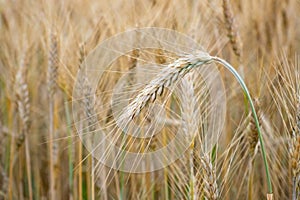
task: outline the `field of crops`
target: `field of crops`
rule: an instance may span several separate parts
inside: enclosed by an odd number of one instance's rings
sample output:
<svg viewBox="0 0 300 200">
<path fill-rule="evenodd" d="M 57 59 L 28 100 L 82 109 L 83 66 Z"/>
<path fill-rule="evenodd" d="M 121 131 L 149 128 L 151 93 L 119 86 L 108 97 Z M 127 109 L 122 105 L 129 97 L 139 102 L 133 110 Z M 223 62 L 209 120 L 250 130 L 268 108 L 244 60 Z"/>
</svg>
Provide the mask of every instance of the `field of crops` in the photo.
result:
<svg viewBox="0 0 300 200">
<path fill-rule="evenodd" d="M 102 199 L 163 200 L 183 199 L 192 200 L 230 200 L 287 199 L 300 200 L 300 0 L 239 0 L 130 0 L 126 1 L 82 0 L 0 0 L 0 199 L 19 200 L 47 199 L 94 200 Z"/>
</svg>

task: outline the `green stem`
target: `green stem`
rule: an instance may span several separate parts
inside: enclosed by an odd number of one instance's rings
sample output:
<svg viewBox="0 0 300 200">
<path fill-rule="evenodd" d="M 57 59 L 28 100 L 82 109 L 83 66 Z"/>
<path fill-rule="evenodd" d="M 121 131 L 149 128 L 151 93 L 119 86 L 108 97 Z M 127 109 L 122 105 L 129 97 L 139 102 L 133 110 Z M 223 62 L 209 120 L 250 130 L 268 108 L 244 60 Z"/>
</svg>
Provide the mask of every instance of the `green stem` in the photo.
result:
<svg viewBox="0 0 300 200">
<path fill-rule="evenodd" d="M 73 136 L 72 138 L 71 122 L 69 106 L 66 102 L 65 104 L 65 110 L 67 125 L 67 132 L 69 136 L 68 143 L 69 147 L 68 148 L 69 161 L 68 159 L 69 169 L 69 186 L 70 194 L 73 194 L 73 157 L 72 146 L 72 142 Z M 66 96 L 65 97 L 65 102 L 69 101 L 68 100 Z"/>
<path fill-rule="evenodd" d="M 251 110 L 252 111 L 255 123 L 258 133 L 259 139 L 261 146 L 262 153 L 264 164 L 265 169 L 267 178 L 268 186 L 268 190 L 269 194 L 272 194 L 273 193 L 272 188 L 271 179 L 269 171 L 268 162 L 267 163 L 266 153 L 264 145 L 264 143 L 262 135 L 260 128 L 258 119 L 254 106 L 253 102 L 248 89 L 247 88 L 242 78 L 238 73 L 229 63 L 222 59 L 217 57 L 211 57 L 211 59 L 221 64 L 225 67 L 233 74 L 240 84 L 244 91 L 249 102 Z"/>
</svg>

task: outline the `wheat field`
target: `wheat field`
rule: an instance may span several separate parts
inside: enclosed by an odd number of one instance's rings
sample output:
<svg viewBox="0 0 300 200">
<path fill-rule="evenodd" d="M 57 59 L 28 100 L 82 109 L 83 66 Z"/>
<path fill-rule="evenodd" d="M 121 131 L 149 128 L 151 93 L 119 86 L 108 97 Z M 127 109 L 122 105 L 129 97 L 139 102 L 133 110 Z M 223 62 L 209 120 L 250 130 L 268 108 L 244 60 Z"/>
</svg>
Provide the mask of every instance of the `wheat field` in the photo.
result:
<svg viewBox="0 0 300 200">
<path fill-rule="evenodd" d="M 163 199 L 212 200 L 300 199 L 300 0 L 243 0 L 237 1 L 231 0 L 130 0 L 126 1 L 82 0 L 0 0 L 0 199 L 19 200 L 47 199 L 94 200 L 126 199 L 149 200 Z M 96 71 L 85 72 L 85 67 L 95 58 L 98 62 L 92 64 L 101 65 L 102 60 L 108 59 L 107 53 L 117 51 L 117 47 L 111 46 L 103 53 L 96 56 L 97 48 L 110 38 L 124 32 L 145 27 L 155 27 L 186 35 L 193 40 L 195 45 L 183 50 L 179 43 L 151 35 L 140 38 L 138 34 L 132 43 L 138 47 L 156 40 L 163 46 L 167 44 L 174 52 L 161 48 L 136 48 L 121 55 L 101 72 L 101 78 L 94 89 L 90 84 L 90 78 Z M 152 160 L 143 159 L 139 161 L 127 159 L 135 153 L 155 152 L 179 137 L 170 155 L 163 155 L 170 163 L 162 167 Z M 224 67 L 225 61 L 234 68 L 247 87 L 252 99 L 247 98 L 247 92 L 240 86 L 241 82 Z M 126 152 L 115 155 L 110 145 L 116 145 Z M 106 139 L 103 145 L 98 141 L 102 134 Z M 253 101 L 256 113 L 248 104 Z M 126 43 L 115 43 L 125 49 Z M 113 167 L 120 161 L 119 167 Z M 181 151 L 188 144 L 187 148 Z"/>
</svg>

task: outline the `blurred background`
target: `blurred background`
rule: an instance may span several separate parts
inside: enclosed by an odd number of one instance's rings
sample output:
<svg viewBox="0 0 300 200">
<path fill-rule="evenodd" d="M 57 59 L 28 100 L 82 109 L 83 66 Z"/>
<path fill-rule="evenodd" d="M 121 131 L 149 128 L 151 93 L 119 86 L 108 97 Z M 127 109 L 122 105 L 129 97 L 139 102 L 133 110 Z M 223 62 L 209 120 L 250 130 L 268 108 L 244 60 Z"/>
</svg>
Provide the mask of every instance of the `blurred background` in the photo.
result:
<svg viewBox="0 0 300 200">
<path fill-rule="evenodd" d="M 96 46 L 106 39 L 116 34 L 138 27 L 158 27 L 172 29 L 185 34 L 197 41 L 210 54 L 223 58 L 233 65 L 244 78 L 254 100 L 265 141 L 275 199 L 300 199 L 300 71 L 299 59 L 300 41 L 300 0 L 265 0 L 261 1 L 205 0 L 160 0 L 97 1 L 63 0 L 36 1 L 30 0 L 0 0 L 0 192 L 0 199 L 169 199 L 266 199 L 267 188 L 265 174 L 256 130 L 252 116 L 245 101 L 243 93 L 233 76 L 219 67 L 226 91 L 226 124 L 217 146 L 205 153 L 200 151 L 201 139 L 179 160 L 162 170 L 144 174 L 130 174 L 112 170 L 98 163 L 83 146 L 77 134 L 72 116 L 72 92 L 76 74 L 85 58 Z M 118 69 L 123 71 L 132 67 L 138 62 L 138 53 L 132 50 L 128 59 L 121 60 Z M 85 113 L 76 113 L 87 119 L 81 125 L 87 127 L 94 121 L 88 106 Z M 165 63 L 168 57 L 164 52 L 153 51 L 158 63 Z M 118 76 L 110 76 L 100 90 L 105 91 L 110 88 L 109 83 L 116 83 Z M 111 112 L 107 110 L 101 117 L 110 121 Z"/>
</svg>

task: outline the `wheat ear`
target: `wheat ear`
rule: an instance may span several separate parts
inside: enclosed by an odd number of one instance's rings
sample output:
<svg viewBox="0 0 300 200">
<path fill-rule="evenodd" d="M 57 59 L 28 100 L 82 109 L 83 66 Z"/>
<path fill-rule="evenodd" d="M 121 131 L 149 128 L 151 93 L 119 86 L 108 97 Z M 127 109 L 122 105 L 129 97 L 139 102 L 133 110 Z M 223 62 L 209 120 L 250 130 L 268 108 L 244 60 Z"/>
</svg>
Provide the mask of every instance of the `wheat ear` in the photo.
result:
<svg viewBox="0 0 300 200">
<path fill-rule="evenodd" d="M 21 60 L 20 66 L 17 72 L 15 80 L 15 88 L 16 94 L 17 106 L 19 114 L 22 124 L 22 130 L 18 137 L 18 145 L 21 146 L 24 140 L 26 135 L 29 128 L 29 119 L 30 109 L 29 94 L 27 80 L 26 78 L 27 74 L 27 70 L 25 58 L 23 57 Z"/>
<path fill-rule="evenodd" d="M 83 190 L 82 185 L 82 163 L 82 143 L 80 142 L 78 142 L 78 199 L 81 200 L 82 200 L 83 195 L 82 194 Z M 78 63 L 79 61 L 78 69 L 80 70 L 85 58 L 85 43 L 82 43 L 79 47 Z M 77 134 L 83 134 L 82 131 L 83 124 L 83 120 L 80 120 L 79 122 L 80 132 Z"/>
<path fill-rule="evenodd" d="M 242 44 L 235 20 L 231 7 L 229 0 L 223 0 L 223 13 L 224 15 L 226 28 L 228 33 L 228 37 L 232 46 L 234 53 L 237 57 L 239 60 L 241 64 L 242 60 Z"/>
<path fill-rule="evenodd" d="M 92 89 L 88 80 L 86 76 L 84 76 L 80 81 L 82 86 L 83 96 L 83 105 L 85 113 L 85 115 L 88 124 L 87 131 L 93 135 L 96 133 L 98 120 L 97 118 L 97 114 L 95 111 L 95 98 L 91 91 Z M 96 159 L 94 158 L 93 151 L 90 158 L 91 160 L 91 192 L 91 199 L 93 200 L 97 197 L 95 195 L 96 193 L 95 191 L 96 181 L 95 173 L 96 169 Z M 101 191 L 103 192 L 101 200 L 102 199 L 107 200 L 108 198 L 107 192 L 106 173 L 105 167 L 102 167 L 104 168 L 100 171 L 101 187 Z M 79 61 L 81 65 L 84 61 L 85 54 L 84 51 L 84 45 L 82 45 L 80 49 L 80 57 Z M 92 143 L 93 143 L 94 140 L 92 138 Z M 90 145 L 94 146 L 94 144 Z"/>
<path fill-rule="evenodd" d="M 83 82 L 83 96 L 84 94 L 83 102 L 85 113 L 86 118 L 88 123 L 87 131 L 93 135 L 95 135 L 94 134 L 96 130 L 97 119 L 96 115 L 94 111 L 94 99 L 91 90 L 91 86 L 90 88 L 89 83 L 86 77 L 84 77 Z M 89 157 L 89 158 L 91 165 L 91 200 L 95 200 L 95 159 L 93 153 L 93 151 Z M 92 143 L 93 143 L 93 136 L 91 142 Z M 93 147 L 93 144 L 91 144 L 92 145 Z"/>
<path fill-rule="evenodd" d="M 30 103 L 28 86 L 27 81 L 27 70 L 26 55 L 23 55 L 25 56 L 21 59 L 21 63 L 15 79 L 16 89 L 16 95 L 18 111 L 22 124 L 22 129 L 18 139 L 19 143 L 19 148 L 23 142 L 24 140 L 25 142 L 25 151 L 26 163 L 27 175 L 28 185 L 29 195 L 29 199 L 33 199 L 32 185 L 31 178 L 30 149 L 28 135 L 29 128 L 30 124 L 29 120 L 30 112 Z"/>
<path fill-rule="evenodd" d="M 269 195 L 268 196 L 272 197 L 272 187 L 268 164 L 266 156 L 266 152 L 264 147 L 264 143 L 261 131 L 257 114 L 255 109 L 254 104 L 248 89 L 242 78 L 238 73 L 229 63 L 224 60 L 220 58 L 211 56 L 207 53 L 201 51 L 194 55 L 187 55 L 180 58 L 173 63 L 169 65 L 164 69 L 148 84 L 144 88 L 125 109 L 121 117 L 121 120 L 125 120 L 127 119 L 131 120 L 140 113 L 142 109 L 146 106 L 149 101 L 155 101 L 157 95 L 161 95 L 165 87 L 171 86 L 175 82 L 193 69 L 212 62 L 216 62 L 219 63 L 232 73 L 239 83 L 242 88 L 247 99 L 249 103 L 257 130 L 263 158 L 265 170 L 267 178 L 268 191 Z"/>
<path fill-rule="evenodd" d="M 209 155 L 205 154 L 205 155 L 201 157 L 202 176 L 203 181 L 203 185 L 202 187 L 204 194 L 205 199 L 210 200 L 214 200 L 218 199 L 219 195 L 218 192 L 218 188 L 216 180 L 216 175 L 215 168 L 212 163 L 210 159 Z"/>
<path fill-rule="evenodd" d="M 187 55 L 181 58 L 170 64 L 164 69 L 148 84 L 144 88 L 130 104 L 127 108 L 127 112 L 124 113 L 131 119 L 138 115 L 145 106 L 151 101 L 155 101 L 157 96 L 160 96 L 163 92 L 165 87 L 169 87 L 180 78 L 181 78 L 186 74 L 192 69 L 200 65 L 206 64 L 207 62 L 211 61 L 210 56 L 206 53 L 202 52 L 196 57 L 193 55 Z"/>
<path fill-rule="evenodd" d="M 197 99 L 195 95 L 195 90 L 193 78 L 193 74 L 191 73 L 186 75 L 183 79 L 181 86 L 181 90 L 186 92 L 183 93 L 178 95 L 184 95 L 179 99 L 181 99 L 182 109 L 182 119 L 184 123 L 183 124 L 183 130 L 185 130 L 185 134 L 193 138 L 190 146 L 188 150 L 189 152 L 189 169 L 190 173 L 189 182 L 189 198 L 192 200 L 197 199 L 199 193 L 197 190 L 197 182 L 195 174 L 196 174 L 195 169 L 195 140 L 194 142 L 195 137 L 192 137 L 197 134 L 198 130 L 198 125 L 199 109 L 197 106 Z"/>
<path fill-rule="evenodd" d="M 59 62 L 59 44 L 57 36 L 55 33 L 51 33 L 50 38 L 50 43 L 48 59 L 48 71 L 47 84 L 48 88 L 49 110 L 49 131 L 48 135 L 49 145 L 49 168 L 50 174 L 49 172 L 50 180 L 50 199 L 52 200 L 56 199 L 55 182 L 55 172 L 54 165 L 56 164 L 55 160 L 57 160 L 56 149 L 57 151 L 56 144 L 52 141 L 55 137 L 54 122 L 54 96 L 56 89 L 56 84 Z"/>
</svg>

